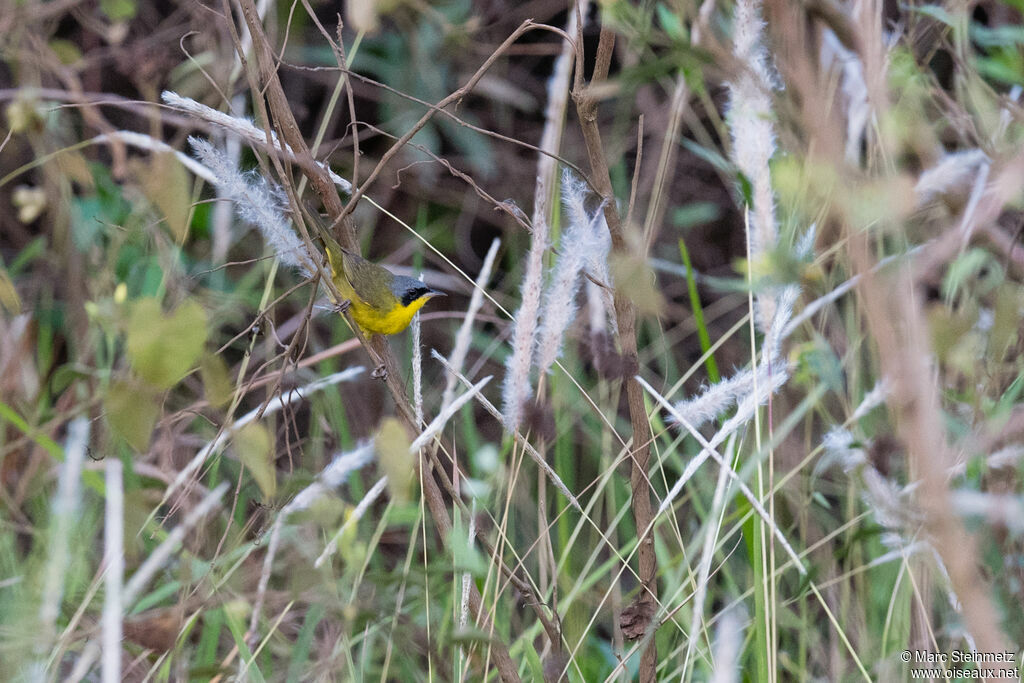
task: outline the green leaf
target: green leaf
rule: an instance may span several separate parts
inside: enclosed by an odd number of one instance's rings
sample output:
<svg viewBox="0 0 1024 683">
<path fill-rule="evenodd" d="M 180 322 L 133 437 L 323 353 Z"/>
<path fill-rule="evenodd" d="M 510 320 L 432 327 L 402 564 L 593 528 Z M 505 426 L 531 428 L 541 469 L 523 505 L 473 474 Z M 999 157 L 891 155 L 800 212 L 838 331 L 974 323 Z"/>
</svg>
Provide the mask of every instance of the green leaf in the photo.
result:
<svg viewBox="0 0 1024 683">
<path fill-rule="evenodd" d="M 702 352 L 707 355 L 705 362 L 709 379 L 712 384 L 717 383 L 721 377 L 714 356 L 710 351 L 711 346 L 710 337 L 704 318 L 702 306 L 697 288 L 693 269 L 688 250 L 683 240 L 679 239 L 679 246 L 681 255 L 686 271 L 688 293 Z"/>
<path fill-rule="evenodd" d="M 277 484 L 271 437 L 264 426 L 257 423 L 250 423 L 237 432 L 234 439 L 234 449 L 240 460 L 252 473 L 254 479 L 265 497 L 269 499 L 275 497 Z"/>
<path fill-rule="evenodd" d="M 134 18 L 137 12 L 137 6 L 134 0 L 100 0 L 100 9 L 110 20 L 115 22 L 126 21 Z"/>
<path fill-rule="evenodd" d="M 298 683 L 307 666 L 309 655 L 316 631 L 318 625 L 324 617 L 326 612 L 326 605 L 321 602 L 313 602 L 306 613 L 301 627 L 290 652 L 290 658 L 287 673 L 287 683 Z"/>
<path fill-rule="evenodd" d="M 108 388 L 104 403 L 104 409 L 107 421 L 112 429 L 126 440 L 131 447 L 140 452 L 147 450 L 154 425 L 158 414 L 159 408 L 156 398 L 149 389 L 134 382 L 115 382 Z"/>
<path fill-rule="evenodd" d="M 991 58 L 978 58 L 975 62 L 980 73 L 987 78 L 1014 85 L 1024 83 L 1024 62 L 1018 50 L 1001 48 L 995 50 Z"/>
<path fill-rule="evenodd" d="M 230 378 L 230 373 L 226 364 L 220 356 L 209 353 L 203 355 L 200 361 L 200 373 L 203 383 L 207 399 L 211 405 L 218 408 L 227 404 L 231 399 L 234 393 L 234 387 Z"/>
<path fill-rule="evenodd" d="M 683 206 L 674 209 L 672 215 L 672 221 L 675 226 L 686 228 L 711 222 L 718 219 L 720 215 L 720 208 L 716 203 L 707 201 L 698 201 L 689 203 Z"/>
<path fill-rule="evenodd" d="M 375 441 L 375 446 L 381 467 L 388 478 L 387 483 L 390 496 L 395 502 L 402 503 L 408 501 L 415 471 L 415 458 L 409 451 L 410 443 L 405 430 L 396 418 L 387 418 L 382 423 Z"/>
<path fill-rule="evenodd" d="M 539 656 L 533 644 L 527 640 L 524 643 L 524 654 L 532 675 L 532 680 L 539 681 L 545 679 L 544 672 L 544 668 Z"/>
<path fill-rule="evenodd" d="M 969 284 L 982 270 L 991 259 L 990 255 L 984 249 L 974 248 L 959 255 L 950 266 L 942 282 L 942 293 L 947 301 L 951 301 L 961 290 L 966 288 Z"/>
<path fill-rule="evenodd" d="M 476 577 L 483 577 L 487 575 L 488 567 L 486 560 L 469 537 L 460 516 L 456 516 L 453 522 L 453 529 L 448 538 L 453 557 L 453 568 L 457 571 L 467 572 Z"/>
<path fill-rule="evenodd" d="M 679 141 L 681 145 L 696 156 L 712 165 L 715 169 L 728 174 L 736 172 L 735 166 L 719 152 L 703 146 L 693 141 L 684 138 Z"/>
<path fill-rule="evenodd" d="M 683 41 L 687 40 L 686 31 L 679 16 L 662 3 L 658 3 L 655 7 L 659 22 L 669 37 L 676 41 Z"/>
<path fill-rule="evenodd" d="M 970 28 L 971 39 L 983 47 L 1007 47 L 1024 44 L 1024 27 L 1009 25 L 998 26 L 989 28 L 974 22 Z"/>
<path fill-rule="evenodd" d="M 159 301 L 153 297 L 137 300 L 132 310 L 127 337 L 127 352 L 132 366 L 141 378 L 158 388 L 169 388 L 175 384 L 191 370 L 202 352 L 207 336 L 207 317 L 201 306 L 193 301 L 187 301 L 170 314 L 163 314 Z"/>
</svg>

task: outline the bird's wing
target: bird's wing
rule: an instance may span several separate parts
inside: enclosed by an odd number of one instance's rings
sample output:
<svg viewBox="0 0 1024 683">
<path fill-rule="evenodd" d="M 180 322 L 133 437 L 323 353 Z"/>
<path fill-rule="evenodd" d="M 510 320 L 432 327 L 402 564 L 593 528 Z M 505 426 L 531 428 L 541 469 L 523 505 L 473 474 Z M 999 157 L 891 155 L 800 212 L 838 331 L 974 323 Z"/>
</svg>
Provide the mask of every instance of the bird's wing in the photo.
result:
<svg viewBox="0 0 1024 683">
<path fill-rule="evenodd" d="M 372 263 L 357 255 L 345 251 L 345 262 L 346 274 L 354 292 L 364 303 L 377 309 L 387 311 L 392 307 L 391 281 L 395 277 L 386 268 Z"/>
</svg>

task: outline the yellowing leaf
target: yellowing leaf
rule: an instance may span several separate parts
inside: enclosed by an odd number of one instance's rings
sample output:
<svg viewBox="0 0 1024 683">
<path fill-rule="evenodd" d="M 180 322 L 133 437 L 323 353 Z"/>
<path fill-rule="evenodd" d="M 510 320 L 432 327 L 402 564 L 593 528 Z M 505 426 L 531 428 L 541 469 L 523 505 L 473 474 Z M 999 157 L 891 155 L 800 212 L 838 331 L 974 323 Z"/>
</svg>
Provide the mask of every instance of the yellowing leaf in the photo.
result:
<svg viewBox="0 0 1024 683">
<path fill-rule="evenodd" d="M 133 382 L 114 382 L 108 389 L 104 402 L 104 406 L 107 422 L 114 431 L 125 439 L 131 447 L 140 452 L 147 451 L 154 424 L 158 415 L 159 407 L 155 396 L 145 387 Z"/>
<path fill-rule="evenodd" d="M 878 224 L 887 225 L 896 224 L 914 209 L 914 184 L 906 174 L 853 184 L 835 195 L 845 210 L 847 216 L 854 227 L 864 229 Z"/>
<path fill-rule="evenodd" d="M 38 102 L 28 97 L 19 96 L 5 110 L 8 126 L 13 133 L 23 133 L 32 128 L 41 128 L 43 124 Z"/>
<path fill-rule="evenodd" d="M 158 496 L 155 501 L 152 494 L 154 489 L 141 488 L 124 490 L 123 546 L 126 559 L 131 563 L 137 563 L 145 552 L 145 541 L 149 535 L 143 533 L 152 510 L 160 502 Z M 118 457 L 112 454 L 108 454 L 104 457 Z"/>
<path fill-rule="evenodd" d="M 188 178 L 184 168 L 174 155 L 169 153 L 154 154 L 147 170 L 143 172 L 142 187 L 147 197 L 163 214 L 172 233 L 179 242 L 183 242 L 188 232 L 191 204 L 191 197 Z"/>
<path fill-rule="evenodd" d="M 655 274 L 645 261 L 631 254 L 616 252 L 611 255 L 610 268 L 616 290 L 632 300 L 637 309 L 637 314 L 656 316 L 660 315 L 665 305 L 664 300 L 656 285 Z"/>
<path fill-rule="evenodd" d="M 21 313 L 21 303 L 20 298 L 6 270 L 0 268 L 0 305 L 10 314 L 16 316 Z"/>
<path fill-rule="evenodd" d="M 971 330 L 975 322 L 976 316 L 972 317 L 960 312 L 954 312 L 939 304 L 933 304 L 927 311 L 927 316 L 931 332 L 933 349 L 941 362 L 947 362 L 953 352 Z"/>
<path fill-rule="evenodd" d="M 382 423 L 375 442 L 376 449 L 381 467 L 388 478 L 387 482 L 390 496 L 396 502 L 407 502 L 410 497 L 410 489 L 415 471 L 415 457 L 409 452 L 410 444 L 406 431 L 396 418 L 387 418 Z"/>
<path fill-rule="evenodd" d="M 344 513 L 343 530 L 337 540 L 337 549 L 343 561 L 349 566 L 359 566 L 366 557 L 366 545 L 359 542 L 357 523 L 351 522 L 355 508 L 347 508 Z"/>
<path fill-rule="evenodd" d="M 49 46 L 60 62 L 65 65 L 74 65 L 81 61 L 83 56 L 79 48 L 73 42 L 62 39 L 55 39 L 50 41 Z"/>
<path fill-rule="evenodd" d="M 95 184 L 95 179 L 89 167 L 88 162 L 83 154 L 79 151 L 65 150 L 54 159 L 61 173 L 85 188 L 90 189 L 94 188 Z"/>
<path fill-rule="evenodd" d="M 153 297 L 136 301 L 129 322 L 126 348 L 132 366 L 141 378 L 159 388 L 170 388 L 192 369 L 202 352 L 207 336 L 206 315 L 200 305 L 193 301 L 187 301 L 170 314 L 163 313 L 159 301 Z"/>
<path fill-rule="evenodd" d="M 1020 322 L 1024 315 L 1024 289 L 1012 283 L 1006 283 L 997 290 L 993 316 L 993 324 L 989 334 L 988 347 L 988 354 L 992 360 L 1000 361 L 1004 359 L 1008 350 L 1017 342 L 1017 338 L 1020 333 Z"/>
<path fill-rule="evenodd" d="M 274 456 L 271 438 L 265 427 L 257 423 L 251 423 L 239 430 L 234 439 L 234 449 L 242 463 L 251 471 L 254 478 L 261 491 L 266 498 L 273 498 L 276 494 L 276 472 L 274 464 Z"/>
<path fill-rule="evenodd" d="M 223 359 L 219 356 L 207 353 L 203 355 L 200 361 L 200 373 L 204 386 L 207 399 L 211 405 L 218 408 L 228 403 L 232 398 L 234 391 L 234 387 L 231 382 L 229 370 Z"/>
</svg>

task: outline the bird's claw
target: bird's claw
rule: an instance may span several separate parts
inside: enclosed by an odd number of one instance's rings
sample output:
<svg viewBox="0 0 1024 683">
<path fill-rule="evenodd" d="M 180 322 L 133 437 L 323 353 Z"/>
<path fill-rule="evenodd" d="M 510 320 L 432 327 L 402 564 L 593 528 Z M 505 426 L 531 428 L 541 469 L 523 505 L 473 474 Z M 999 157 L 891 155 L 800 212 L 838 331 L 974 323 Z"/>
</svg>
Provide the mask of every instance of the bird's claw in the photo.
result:
<svg viewBox="0 0 1024 683">
<path fill-rule="evenodd" d="M 383 363 L 378 365 L 371 374 L 371 377 L 375 379 L 386 380 L 388 376 L 387 369 Z"/>
<path fill-rule="evenodd" d="M 334 305 L 333 310 L 336 313 L 342 315 L 348 311 L 351 305 L 351 299 L 345 299 Z"/>
</svg>

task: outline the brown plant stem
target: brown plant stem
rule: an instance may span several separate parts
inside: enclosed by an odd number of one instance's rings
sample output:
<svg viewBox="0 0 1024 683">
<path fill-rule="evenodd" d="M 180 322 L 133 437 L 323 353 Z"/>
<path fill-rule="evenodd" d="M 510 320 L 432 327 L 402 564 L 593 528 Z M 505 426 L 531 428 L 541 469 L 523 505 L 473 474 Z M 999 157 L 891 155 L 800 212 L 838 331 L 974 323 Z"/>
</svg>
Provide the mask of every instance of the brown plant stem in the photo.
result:
<svg viewBox="0 0 1024 683">
<path fill-rule="evenodd" d="M 657 566 L 653 538 L 653 516 L 650 495 L 650 484 L 647 474 L 652 436 L 642 389 L 631 371 L 626 373 L 625 385 L 632 430 L 631 473 L 631 506 L 638 533 L 649 530 L 638 542 L 638 566 L 642 589 L 637 602 L 652 609 L 657 604 Z M 614 251 L 625 252 L 628 247 L 622 222 L 617 210 L 597 119 L 597 100 L 584 83 L 582 66 L 584 62 L 582 33 L 578 28 L 576 70 L 573 97 L 587 150 L 591 171 L 590 183 L 602 198 L 604 212 Z M 617 287 L 614 299 L 622 355 L 628 367 L 638 368 L 638 350 L 636 338 L 636 308 L 632 301 Z M 600 82 L 607 77 L 614 44 L 614 35 L 608 28 L 602 28 L 591 83 Z M 639 681 L 646 682 L 655 680 L 657 653 L 655 641 L 652 636 L 642 655 L 639 670 Z M 653 615 L 654 609 L 643 611 Z"/>
</svg>

